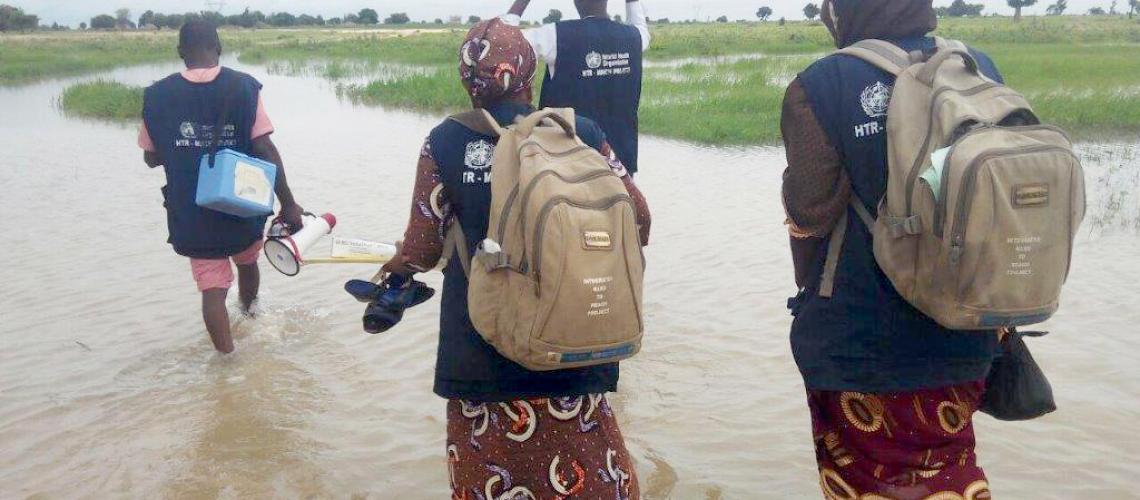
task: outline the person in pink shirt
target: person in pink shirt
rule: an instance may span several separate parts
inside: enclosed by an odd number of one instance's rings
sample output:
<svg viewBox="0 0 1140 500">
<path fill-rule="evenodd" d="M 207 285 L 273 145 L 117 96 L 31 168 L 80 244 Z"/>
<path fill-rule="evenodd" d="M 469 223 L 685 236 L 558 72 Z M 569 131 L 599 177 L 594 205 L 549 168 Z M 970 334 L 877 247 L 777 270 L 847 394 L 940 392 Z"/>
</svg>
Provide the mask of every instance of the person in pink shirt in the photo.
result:
<svg viewBox="0 0 1140 500">
<path fill-rule="evenodd" d="M 274 129 L 265 111 L 260 94 L 261 84 L 251 76 L 220 66 L 221 45 L 216 28 L 202 21 L 190 21 L 180 29 L 178 53 L 187 66 L 184 71 L 171 75 L 147 88 L 144 97 L 143 123 L 139 131 L 138 144 L 144 151 L 144 161 L 151 168 L 163 166 L 168 181 L 162 190 L 168 221 L 169 241 L 179 255 L 189 257 L 193 276 L 202 295 L 203 318 L 214 346 L 219 352 L 228 353 L 234 350 L 228 312 L 224 303 L 235 278 L 231 262 L 236 265 L 241 308 L 248 314 L 259 290 L 258 256 L 262 247 L 266 217 L 241 218 L 197 206 L 194 200 L 197 188 L 198 167 L 202 156 L 218 149 L 227 148 L 268 161 L 278 166 L 275 193 L 281 205 L 280 216 L 294 230 L 300 228 L 303 209 L 297 204 L 288 185 L 281 156 L 270 137 Z"/>
</svg>

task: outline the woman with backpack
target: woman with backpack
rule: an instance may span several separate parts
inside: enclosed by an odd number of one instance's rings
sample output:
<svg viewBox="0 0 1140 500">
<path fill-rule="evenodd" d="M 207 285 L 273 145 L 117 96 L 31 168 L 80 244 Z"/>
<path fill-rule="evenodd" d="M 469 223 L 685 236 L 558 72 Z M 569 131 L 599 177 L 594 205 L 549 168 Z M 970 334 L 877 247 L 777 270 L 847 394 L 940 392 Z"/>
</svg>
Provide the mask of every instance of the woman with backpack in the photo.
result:
<svg viewBox="0 0 1140 500">
<path fill-rule="evenodd" d="M 447 400 L 447 453 L 453 498 L 542 498 L 574 496 L 581 498 L 639 498 L 637 479 L 612 409 L 604 395 L 617 389 L 618 363 L 548 371 L 531 371 L 503 356 L 475 331 L 468 308 L 468 280 L 462 256 L 448 260 L 442 296 L 441 325 L 434 392 Z M 420 153 L 410 219 L 399 255 L 383 268 L 404 283 L 412 274 L 433 269 L 444 253 L 449 224 L 460 226 L 469 258 L 489 234 L 494 149 L 500 137 L 482 128 L 448 118 L 431 132 Z M 503 129 L 533 112 L 531 83 L 537 67 L 534 52 L 520 30 L 494 18 L 472 27 L 461 48 L 460 75 L 474 108 L 485 110 Z M 640 232 L 640 244 L 647 243 L 650 220 L 645 200 L 612 152 L 597 124 L 579 117 L 573 125 L 579 139 L 605 157 L 632 199 Z"/>
<path fill-rule="evenodd" d="M 821 486 L 826 498 L 990 499 L 988 481 L 976 461 L 972 418 L 982 398 L 985 379 L 999 347 L 996 331 L 948 330 L 904 300 L 878 264 L 867 223 L 888 186 L 887 111 L 896 77 L 857 57 L 837 53 L 819 60 L 797 77 L 787 89 L 781 125 L 789 164 L 784 176 L 783 199 L 789 222 L 796 281 L 802 292 L 790 302 L 794 319 L 791 335 L 792 350 L 806 385 Z M 935 52 L 936 40 L 926 35 L 937 27 L 931 0 L 825 0 L 822 18 L 841 49 L 865 40 L 887 40 L 907 54 Z M 1001 82 L 1001 76 L 986 55 L 970 50 L 971 63 L 992 82 Z"/>
</svg>

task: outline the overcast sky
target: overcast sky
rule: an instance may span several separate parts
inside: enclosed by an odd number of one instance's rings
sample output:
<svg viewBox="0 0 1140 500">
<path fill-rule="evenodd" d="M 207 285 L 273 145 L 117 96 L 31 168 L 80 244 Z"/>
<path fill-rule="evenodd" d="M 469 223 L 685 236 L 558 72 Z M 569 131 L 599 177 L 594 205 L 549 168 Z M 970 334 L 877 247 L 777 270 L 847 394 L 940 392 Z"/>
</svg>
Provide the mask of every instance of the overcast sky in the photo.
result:
<svg viewBox="0 0 1140 500">
<path fill-rule="evenodd" d="M 455 15 L 487 17 L 501 13 L 509 7 L 509 0 L 227 0 L 222 12 L 228 15 L 239 13 L 246 7 L 264 12 L 285 11 L 333 17 L 368 7 L 378 10 L 382 17 L 393 12 L 406 12 L 415 20 L 431 20 Z M 97 14 L 110 13 L 121 6 L 131 9 L 134 18 L 147 9 L 163 12 L 182 12 L 206 9 L 207 0 L 0 0 L 24 9 L 27 13 L 39 15 L 43 23 L 59 22 L 73 27 Z M 793 20 L 802 18 L 802 7 L 808 0 L 643 0 L 650 18 L 693 19 L 708 20 L 725 14 L 731 19 L 753 19 L 758 6 L 768 5 L 774 9 L 776 18 L 783 16 Z M 574 10 L 572 0 L 532 0 L 526 19 L 541 19 L 549 9 L 556 8 L 571 16 Z M 1113 0 L 1069 0 L 1069 12 L 1083 13 L 1096 5 L 1108 9 Z M 985 13 L 1013 13 L 1004 0 L 970 0 L 986 4 Z M 1055 0 L 1039 0 L 1038 5 L 1025 9 L 1030 13 L 1044 13 L 1046 6 Z M 610 0 L 610 13 L 624 13 L 622 0 Z M 1127 0 L 1119 0 L 1118 10 L 1126 10 Z M 952 0 L 935 0 L 935 5 L 948 5 Z"/>
</svg>

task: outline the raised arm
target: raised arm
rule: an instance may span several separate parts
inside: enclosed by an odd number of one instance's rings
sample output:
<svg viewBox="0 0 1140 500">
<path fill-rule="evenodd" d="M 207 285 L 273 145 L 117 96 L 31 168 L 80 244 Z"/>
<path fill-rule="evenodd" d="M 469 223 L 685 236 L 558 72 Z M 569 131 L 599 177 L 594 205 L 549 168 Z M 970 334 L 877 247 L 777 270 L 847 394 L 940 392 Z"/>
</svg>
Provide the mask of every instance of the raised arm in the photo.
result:
<svg viewBox="0 0 1140 500">
<path fill-rule="evenodd" d="M 530 2 L 530 0 L 515 0 L 512 5 L 508 11 L 508 15 L 509 14 L 521 17 L 524 13 Z"/>
<path fill-rule="evenodd" d="M 547 24 L 534 28 L 522 29 L 524 36 L 531 45 L 537 57 L 551 67 L 555 65 L 557 54 L 557 32 L 555 24 Z M 500 20 L 511 26 L 520 26 L 522 21 L 521 17 L 529 4 L 530 0 L 515 0 L 508 12 L 500 16 Z"/>
<path fill-rule="evenodd" d="M 626 0 L 626 15 L 625 22 L 637 29 L 641 35 L 642 45 L 643 52 L 649 50 L 651 37 L 648 26 L 648 21 L 642 3 L 638 0 Z"/>
</svg>

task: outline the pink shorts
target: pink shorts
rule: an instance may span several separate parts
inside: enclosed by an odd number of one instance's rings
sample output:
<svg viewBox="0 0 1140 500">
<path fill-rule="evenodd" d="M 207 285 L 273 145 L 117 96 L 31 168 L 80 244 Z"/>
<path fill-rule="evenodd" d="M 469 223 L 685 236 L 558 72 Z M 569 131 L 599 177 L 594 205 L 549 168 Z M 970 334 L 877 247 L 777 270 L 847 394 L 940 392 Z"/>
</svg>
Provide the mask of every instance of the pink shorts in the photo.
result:
<svg viewBox="0 0 1140 500">
<path fill-rule="evenodd" d="M 199 291 L 204 291 L 212 289 L 228 289 L 232 286 L 234 275 L 230 260 L 237 265 L 249 265 L 257 263 L 264 242 L 259 240 L 240 253 L 229 258 L 215 259 L 191 259 L 191 269 Z"/>
</svg>

